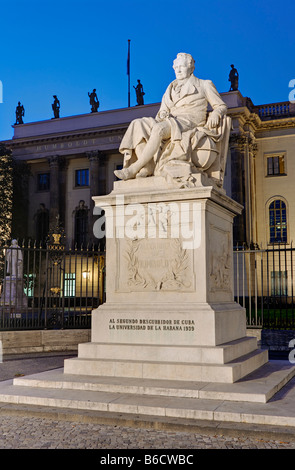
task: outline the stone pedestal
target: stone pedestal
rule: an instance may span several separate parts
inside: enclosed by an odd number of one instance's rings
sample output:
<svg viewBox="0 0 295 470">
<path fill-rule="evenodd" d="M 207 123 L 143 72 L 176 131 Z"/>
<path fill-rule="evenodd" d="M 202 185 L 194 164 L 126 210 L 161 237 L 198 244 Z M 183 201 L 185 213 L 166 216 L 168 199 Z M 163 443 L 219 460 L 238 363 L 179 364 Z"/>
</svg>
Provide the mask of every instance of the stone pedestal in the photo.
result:
<svg viewBox="0 0 295 470">
<path fill-rule="evenodd" d="M 233 261 L 232 230 L 233 218 L 241 212 L 242 207 L 226 196 L 224 192 L 213 187 L 205 175 L 198 174 L 193 188 L 179 188 L 160 177 L 115 182 L 113 191 L 108 195 L 94 198 L 96 207 L 102 208 L 106 215 L 107 242 L 106 269 L 106 302 L 92 313 L 91 342 L 79 346 L 78 358 L 65 361 L 64 373 L 156 379 L 227 382 L 235 382 L 267 362 L 267 352 L 258 351 L 256 339 L 246 337 L 246 321 L 244 309 L 233 300 Z M 96 234 L 100 227 L 96 225 L 95 229 Z"/>
</svg>

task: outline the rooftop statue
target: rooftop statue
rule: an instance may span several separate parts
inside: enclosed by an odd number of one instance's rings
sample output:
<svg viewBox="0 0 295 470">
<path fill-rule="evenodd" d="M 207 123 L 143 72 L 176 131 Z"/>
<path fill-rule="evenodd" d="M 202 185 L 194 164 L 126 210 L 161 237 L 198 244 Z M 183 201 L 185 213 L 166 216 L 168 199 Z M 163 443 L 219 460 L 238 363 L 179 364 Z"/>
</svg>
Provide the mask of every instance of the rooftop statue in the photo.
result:
<svg viewBox="0 0 295 470">
<path fill-rule="evenodd" d="M 231 64 L 231 70 L 229 74 L 229 81 L 231 82 L 231 86 L 229 91 L 234 91 L 238 90 L 238 86 L 239 76 L 237 69 L 234 66 L 234 64 Z"/>
<path fill-rule="evenodd" d="M 88 95 L 90 99 L 89 101 L 90 101 L 91 108 L 91 112 L 97 112 L 97 111 L 99 107 L 99 101 L 96 93 L 96 89 L 92 89 L 94 90 L 90 93 L 88 91 Z"/>
<path fill-rule="evenodd" d="M 17 125 L 19 124 L 23 124 L 23 117 L 25 112 L 23 104 L 22 106 L 20 101 L 19 103 L 18 101 L 18 106 L 16 108 L 16 112 L 15 110 L 16 116 L 16 120 L 15 124 Z"/>
<path fill-rule="evenodd" d="M 54 114 L 54 118 L 59 118 L 60 116 L 60 102 L 55 94 L 54 96 L 53 94 L 54 102 L 52 105 L 53 112 Z"/>
<path fill-rule="evenodd" d="M 225 165 L 225 160 L 227 151 L 224 147 L 228 144 L 230 119 L 226 117 L 227 107 L 221 98 L 212 81 L 199 79 L 194 75 L 195 63 L 191 55 L 184 53 L 179 53 L 173 63 L 176 78 L 168 87 L 162 99 L 160 108 L 155 118 L 147 117 L 136 119 L 131 122 L 121 142 L 120 151 L 124 156 L 123 168 L 114 172 L 119 179 L 126 180 L 142 177 L 155 176 L 162 176 L 180 179 L 189 178 L 192 174 L 206 171 L 210 178 L 214 176 L 221 187 Z M 208 104 L 212 109 L 208 115 Z"/>
<path fill-rule="evenodd" d="M 144 101 L 143 97 L 145 94 L 143 90 L 143 86 L 140 81 L 139 78 L 137 81 L 138 83 L 136 87 L 133 88 L 135 88 L 137 103 L 137 105 L 144 105 Z"/>
</svg>

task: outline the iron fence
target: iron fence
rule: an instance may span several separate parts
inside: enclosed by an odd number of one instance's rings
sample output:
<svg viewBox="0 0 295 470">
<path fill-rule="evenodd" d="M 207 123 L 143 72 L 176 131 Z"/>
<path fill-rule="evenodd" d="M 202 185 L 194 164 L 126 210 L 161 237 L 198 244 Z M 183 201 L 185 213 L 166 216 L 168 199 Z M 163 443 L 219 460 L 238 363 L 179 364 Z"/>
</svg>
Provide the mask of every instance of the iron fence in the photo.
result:
<svg viewBox="0 0 295 470">
<path fill-rule="evenodd" d="M 105 290 L 104 285 L 105 253 L 93 248 L 67 250 L 59 243 L 48 245 L 44 247 L 29 243 L 21 246 L 12 243 L 12 246 L 0 246 L 0 286 L 1 290 L 0 303 L 0 330 L 62 328 L 89 328 L 91 323 L 91 311 L 104 302 Z"/>
<path fill-rule="evenodd" d="M 60 328 L 91 328 L 91 312 L 105 301 L 105 252 L 93 248 L 67 250 L 59 243 L 53 243 L 45 247 L 30 243 L 29 244 L 0 246 L 0 330 Z M 234 267 L 234 299 L 246 309 L 248 327 L 271 329 L 295 329 L 294 268 L 295 248 L 291 245 L 274 245 L 266 249 L 249 249 L 245 247 L 236 248 L 233 253 Z"/>
<path fill-rule="evenodd" d="M 294 329 L 295 325 L 294 284 L 294 258 L 295 250 L 292 245 L 280 245 L 271 245 L 266 249 L 248 249 L 244 247 L 235 249 L 234 252 L 234 283 L 235 301 L 246 308 L 248 327 L 253 327 L 273 329 Z"/>
</svg>

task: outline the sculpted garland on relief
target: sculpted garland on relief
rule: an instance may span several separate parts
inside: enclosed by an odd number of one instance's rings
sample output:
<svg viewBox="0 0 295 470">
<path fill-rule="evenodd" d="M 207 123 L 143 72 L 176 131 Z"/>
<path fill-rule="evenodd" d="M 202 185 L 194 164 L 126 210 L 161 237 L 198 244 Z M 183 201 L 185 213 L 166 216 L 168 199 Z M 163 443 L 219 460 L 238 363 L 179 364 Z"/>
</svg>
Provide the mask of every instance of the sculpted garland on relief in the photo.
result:
<svg viewBox="0 0 295 470">
<path fill-rule="evenodd" d="M 211 253 L 210 260 L 210 271 L 211 291 L 218 290 L 231 291 L 231 278 L 232 266 L 230 252 L 231 248 L 230 237 L 230 233 L 224 233 L 223 238 L 219 237 L 218 239 L 218 243 L 214 242 L 215 249 L 214 253 L 215 254 Z"/>
<path fill-rule="evenodd" d="M 189 258 L 187 250 L 182 249 L 180 240 L 176 239 L 165 240 L 154 242 L 149 240 L 146 244 L 146 239 L 129 240 L 124 256 L 127 262 L 128 277 L 127 282 L 129 288 L 133 288 L 158 291 L 163 290 L 179 290 L 191 288 L 192 279 L 189 267 Z M 165 255 L 162 257 L 158 256 L 161 252 Z M 169 246 L 169 256 L 167 256 L 167 249 Z M 147 257 L 147 249 L 150 253 Z"/>
</svg>

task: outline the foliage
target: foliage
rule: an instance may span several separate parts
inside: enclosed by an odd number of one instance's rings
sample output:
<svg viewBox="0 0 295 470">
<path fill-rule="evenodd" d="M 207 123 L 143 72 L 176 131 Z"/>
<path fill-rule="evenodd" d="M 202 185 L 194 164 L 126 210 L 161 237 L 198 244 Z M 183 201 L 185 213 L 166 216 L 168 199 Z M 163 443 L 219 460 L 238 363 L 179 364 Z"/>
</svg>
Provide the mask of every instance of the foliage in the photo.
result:
<svg viewBox="0 0 295 470">
<path fill-rule="evenodd" d="M 11 236 L 12 214 L 13 190 L 13 168 L 11 152 L 7 150 L 4 146 L 0 144 L 0 215 L 0 241 L 1 245 L 5 245 L 10 240 Z M 3 278 L 4 264 L 5 260 L 2 251 L 0 259 L 0 272 L 1 278 Z"/>
<path fill-rule="evenodd" d="M 13 166 L 11 152 L 6 149 L 3 145 L 0 145 L 0 205 L 1 209 L 0 214 L 0 241 L 2 245 L 9 240 L 11 236 L 12 211 L 13 193 Z"/>
</svg>

